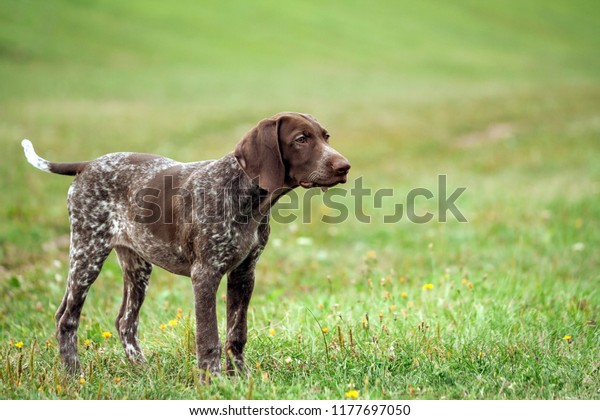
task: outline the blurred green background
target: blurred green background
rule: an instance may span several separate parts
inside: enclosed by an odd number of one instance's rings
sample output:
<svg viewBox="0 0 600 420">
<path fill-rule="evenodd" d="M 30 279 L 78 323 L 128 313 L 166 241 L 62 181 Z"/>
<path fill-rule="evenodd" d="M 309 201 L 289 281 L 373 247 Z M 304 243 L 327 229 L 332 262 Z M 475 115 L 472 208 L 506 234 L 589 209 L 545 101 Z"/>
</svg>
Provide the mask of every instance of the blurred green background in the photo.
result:
<svg viewBox="0 0 600 420">
<path fill-rule="evenodd" d="M 370 187 L 434 187 L 437 173 L 450 174 L 449 181 L 471 188 L 464 201 L 501 200 L 504 194 L 522 194 L 522 198 L 590 197 L 597 193 L 598 163 L 598 126 L 598 80 L 600 72 L 598 9 L 595 1 L 555 2 L 400 2 L 298 2 L 289 6 L 276 1 L 188 2 L 53 1 L 45 2 L 7 0 L 0 7 L 0 137 L 7 155 L 1 172 L 5 193 L 1 234 L 2 258 L 19 259 L 22 250 L 12 248 L 16 241 L 31 247 L 55 234 L 48 227 L 65 232 L 63 196 L 70 180 L 43 176 L 25 165 L 18 142 L 24 137 L 32 139 L 40 154 L 51 160 L 86 160 L 117 150 L 154 152 L 186 161 L 219 157 L 233 148 L 238 139 L 260 119 L 285 109 L 312 113 L 333 133 L 333 144 L 353 161 L 353 177 L 363 176 Z M 521 206 L 544 207 L 539 201 L 524 200 Z M 485 179 L 501 182 L 487 187 Z M 32 229 L 22 236 L 22 227 Z M 31 217 L 42 219 L 32 225 Z"/>
<path fill-rule="evenodd" d="M 551 318 L 531 326 L 532 338 L 538 330 L 560 339 L 567 324 L 588 337 L 578 360 L 583 367 L 597 356 L 598 332 L 586 326 L 597 317 L 600 256 L 600 4 L 596 1 L 298 1 L 48 1 L 3 0 L 0 4 L 0 141 L 4 155 L 0 164 L 0 275 L 8 280 L 1 286 L 6 299 L 0 302 L 0 339 L 53 333 L 51 317 L 62 294 L 68 254 L 68 224 L 65 200 L 70 179 L 41 173 L 25 163 L 19 140 L 30 138 L 41 156 L 54 161 L 87 160 L 113 151 L 137 151 L 162 154 L 183 161 L 217 158 L 232 150 L 239 139 L 261 119 L 284 110 L 312 113 L 332 134 L 332 144 L 352 161 L 349 186 L 359 176 L 369 188 L 394 188 L 395 194 L 381 210 L 364 200 L 373 223 L 363 224 L 353 218 L 332 227 L 319 221 L 327 211 L 320 198 L 296 214 L 312 212 L 312 223 L 272 226 L 276 246 L 268 247 L 261 261 L 255 301 L 262 312 L 255 316 L 265 325 L 276 316 L 281 297 L 292 308 L 332 300 L 360 303 L 355 311 L 376 313 L 355 284 L 367 278 L 407 276 L 416 290 L 443 275 L 482 279 L 480 303 L 500 305 L 492 317 L 501 318 L 516 302 Z M 457 203 L 469 223 L 386 224 L 381 221 L 411 188 L 422 187 L 437 191 L 437 174 L 448 174 L 449 188 L 468 187 Z M 101 306 L 118 309 L 119 273 L 113 258 L 104 269 L 111 281 L 95 284 L 96 301 L 85 308 L 90 318 L 106 316 Z M 189 307 L 187 283 L 157 269 L 155 299 Z M 558 394 L 532 394 L 536 396 L 597 397 L 597 357 L 588 383 Z M 446 318 L 434 311 L 409 315 L 406 328 L 416 328 L 417 321 Z M 43 309 L 36 319 L 25 316 L 32 294 Z M 376 273 L 366 270 L 364 256 L 375 250 L 378 260 Z M 561 316 L 561 307 L 584 300 L 575 316 Z M 436 209 L 433 202 L 418 202 L 417 214 Z M 424 386 L 430 396 L 440 397 L 445 391 Z M 160 294 L 161 282 L 173 295 Z"/>
</svg>

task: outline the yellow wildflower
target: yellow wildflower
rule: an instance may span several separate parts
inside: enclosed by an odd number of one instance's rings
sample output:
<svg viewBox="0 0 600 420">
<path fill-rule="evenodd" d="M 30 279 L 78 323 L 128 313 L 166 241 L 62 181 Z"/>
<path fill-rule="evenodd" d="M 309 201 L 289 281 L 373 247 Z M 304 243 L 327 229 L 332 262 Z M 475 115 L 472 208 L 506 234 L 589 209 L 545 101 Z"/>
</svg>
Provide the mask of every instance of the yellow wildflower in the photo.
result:
<svg viewBox="0 0 600 420">
<path fill-rule="evenodd" d="M 59 393 L 63 390 L 62 389 L 61 385 L 57 385 L 57 393 Z"/>
<path fill-rule="evenodd" d="M 121 379 L 120 377 L 115 377 L 114 380 L 115 383 L 118 384 L 120 383 Z"/>
<path fill-rule="evenodd" d="M 90 345 L 91 343 L 92 342 L 88 339 L 85 339 L 83 343 L 86 347 Z"/>
<path fill-rule="evenodd" d="M 15 346 L 16 347 L 19 349 L 21 349 L 23 347 L 24 343 L 21 341 L 20 341 L 16 343 Z"/>
<path fill-rule="evenodd" d="M 102 333 L 102 336 L 106 339 L 108 339 L 112 337 L 112 333 L 107 331 L 106 331 Z"/>
<path fill-rule="evenodd" d="M 570 335 L 565 335 L 562 339 L 569 342 L 572 340 L 572 336 Z"/>
<path fill-rule="evenodd" d="M 433 284 L 429 283 L 428 283 L 423 286 L 423 290 L 430 290 L 434 288 Z"/>
<path fill-rule="evenodd" d="M 391 305 L 390 308 L 391 311 L 394 312 L 396 311 L 397 307 L 396 305 Z"/>
<path fill-rule="evenodd" d="M 173 320 L 169 320 L 169 322 L 168 322 L 170 326 L 174 326 L 177 325 L 179 321 L 176 319 L 171 319 Z"/>
<path fill-rule="evenodd" d="M 470 282 L 467 284 L 468 288 L 472 289 L 473 287 L 473 283 Z"/>
<path fill-rule="evenodd" d="M 463 285 L 467 284 L 468 280 L 465 278 L 464 277 L 461 281 L 461 282 Z"/>
<path fill-rule="evenodd" d="M 405 292 L 402 292 L 401 295 L 402 298 L 406 299 L 408 296 L 409 295 Z"/>
<path fill-rule="evenodd" d="M 275 329 L 271 328 L 269 330 L 269 334 L 272 336 L 274 336 L 276 332 Z"/>
<path fill-rule="evenodd" d="M 406 281 L 405 277 L 400 277 L 399 280 L 400 283 L 405 283 Z"/>
<path fill-rule="evenodd" d="M 329 330 L 329 328 L 328 327 L 324 327 L 322 330 L 323 333 L 327 333 Z"/>
<path fill-rule="evenodd" d="M 167 325 L 163 323 L 162 324 L 161 323 L 159 327 L 161 330 L 165 330 L 167 327 Z"/>
<path fill-rule="evenodd" d="M 86 381 L 84 377 L 80 377 L 79 381 L 82 385 L 86 383 Z"/>
<path fill-rule="evenodd" d="M 347 398 L 356 399 L 359 397 L 359 391 L 357 390 L 351 389 L 345 393 L 345 395 Z"/>
</svg>

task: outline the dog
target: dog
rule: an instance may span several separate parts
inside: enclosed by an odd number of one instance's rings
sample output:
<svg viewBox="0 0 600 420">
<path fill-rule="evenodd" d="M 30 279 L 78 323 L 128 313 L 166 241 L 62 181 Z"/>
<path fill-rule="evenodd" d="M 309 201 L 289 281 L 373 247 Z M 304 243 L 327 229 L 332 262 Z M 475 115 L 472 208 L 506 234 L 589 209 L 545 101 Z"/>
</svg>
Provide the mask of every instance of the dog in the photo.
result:
<svg viewBox="0 0 600 420">
<path fill-rule="evenodd" d="M 222 277 L 227 275 L 227 296 L 226 371 L 231 374 L 244 371 L 244 350 L 247 340 L 247 312 L 255 281 L 255 266 L 269 238 L 269 210 L 280 197 L 297 187 L 323 189 L 346 182 L 351 163 L 330 145 L 328 132 L 309 114 L 283 112 L 261 121 L 243 137 L 232 152 L 218 160 L 182 163 L 158 155 L 135 153 L 112 153 L 91 161 L 64 163 L 50 162 L 37 156 L 29 139 L 21 141 L 27 160 L 38 169 L 55 174 L 76 176 L 68 191 L 68 209 L 71 228 L 70 247 L 70 266 L 66 293 L 56 313 L 56 333 L 61 361 L 69 372 L 76 373 L 81 369 L 77 349 L 77 332 L 81 312 L 89 289 L 96 279 L 107 256 L 114 249 L 123 272 L 124 283 L 123 300 L 115 324 L 127 357 L 133 364 L 145 361 L 137 336 L 140 309 L 145 297 L 153 265 L 157 265 L 172 273 L 191 278 L 195 302 L 197 363 L 204 380 L 221 371 L 222 348 L 217 329 L 216 293 Z"/>
</svg>

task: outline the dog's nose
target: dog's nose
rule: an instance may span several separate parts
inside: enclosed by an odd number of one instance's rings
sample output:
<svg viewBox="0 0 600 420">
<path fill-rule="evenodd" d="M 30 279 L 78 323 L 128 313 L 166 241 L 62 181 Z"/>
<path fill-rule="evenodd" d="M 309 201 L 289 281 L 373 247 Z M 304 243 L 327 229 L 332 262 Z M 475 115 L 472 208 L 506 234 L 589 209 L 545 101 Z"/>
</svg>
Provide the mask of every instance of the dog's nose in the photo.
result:
<svg viewBox="0 0 600 420">
<path fill-rule="evenodd" d="M 345 159 L 343 158 L 334 163 L 333 168 L 334 172 L 337 176 L 341 176 L 346 175 L 349 171 L 351 167 L 350 163 Z"/>
</svg>

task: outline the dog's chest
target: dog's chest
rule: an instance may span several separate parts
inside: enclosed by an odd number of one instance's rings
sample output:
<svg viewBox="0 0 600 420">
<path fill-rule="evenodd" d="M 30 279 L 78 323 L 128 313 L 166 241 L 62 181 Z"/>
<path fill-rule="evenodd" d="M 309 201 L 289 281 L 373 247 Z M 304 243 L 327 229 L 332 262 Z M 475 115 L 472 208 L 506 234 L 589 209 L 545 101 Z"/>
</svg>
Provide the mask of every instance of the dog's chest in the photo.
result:
<svg viewBox="0 0 600 420">
<path fill-rule="evenodd" d="M 242 262 L 250 255 L 256 253 L 260 253 L 266 244 L 266 238 L 262 231 L 265 228 L 258 223 L 252 221 L 244 224 L 239 224 L 230 222 L 214 225 L 206 225 L 202 226 L 202 233 L 198 239 L 198 252 L 201 259 L 207 264 L 216 270 L 223 272 L 229 272 Z"/>
</svg>

